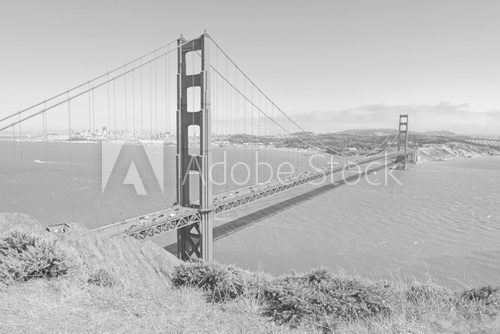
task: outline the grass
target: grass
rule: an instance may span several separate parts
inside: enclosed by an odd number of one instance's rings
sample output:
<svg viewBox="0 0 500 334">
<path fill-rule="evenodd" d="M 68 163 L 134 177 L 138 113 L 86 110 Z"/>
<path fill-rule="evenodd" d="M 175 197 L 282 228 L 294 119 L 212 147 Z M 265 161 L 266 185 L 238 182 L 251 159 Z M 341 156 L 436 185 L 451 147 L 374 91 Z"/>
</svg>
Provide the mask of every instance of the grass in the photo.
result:
<svg viewBox="0 0 500 334">
<path fill-rule="evenodd" d="M 375 282 L 344 274 L 336 274 L 322 268 L 303 274 L 294 273 L 278 277 L 263 273 L 250 272 L 233 266 L 201 262 L 181 263 L 156 245 L 125 238 L 103 239 L 74 225 L 69 233 L 57 236 L 44 231 L 38 226 L 9 227 L 3 229 L 0 222 L 0 332 L 86 332 L 113 333 L 117 332 L 227 333 L 263 332 L 268 333 L 308 332 L 363 333 L 500 333 L 500 302 L 499 287 L 487 286 L 461 291 L 455 291 L 432 284 L 392 282 Z"/>
<path fill-rule="evenodd" d="M 175 287 L 191 287 L 204 291 L 207 302 L 218 303 L 226 303 L 236 300 L 252 301 L 259 306 L 261 315 L 273 320 L 275 324 L 302 331 L 309 331 L 357 333 L 500 333 L 500 301 L 499 288 L 488 286 L 462 291 L 454 291 L 432 284 L 415 283 L 408 285 L 402 283 L 374 282 L 343 274 L 335 274 L 325 269 L 317 269 L 305 274 L 293 274 L 277 277 L 259 273 L 253 273 L 230 266 L 211 263 L 194 262 L 182 264 L 175 269 L 172 278 Z"/>
</svg>

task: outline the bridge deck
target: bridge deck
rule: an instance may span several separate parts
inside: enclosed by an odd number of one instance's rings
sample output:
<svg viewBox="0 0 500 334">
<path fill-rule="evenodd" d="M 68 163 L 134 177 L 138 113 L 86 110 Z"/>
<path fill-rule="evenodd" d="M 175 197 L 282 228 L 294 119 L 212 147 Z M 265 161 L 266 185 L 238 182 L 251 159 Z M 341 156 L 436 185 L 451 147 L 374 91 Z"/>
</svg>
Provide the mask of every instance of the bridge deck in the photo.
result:
<svg viewBox="0 0 500 334">
<path fill-rule="evenodd" d="M 391 152 L 393 153 L 371 155 L 342 165 L 332 166 L 326 168 L 302 172 L 277 180 L 244 188 L 227 193 L 222 194 L 214 197 L 213 206 L 213 210 L 216 215 L 271 196 L 307 183 L 313 181 L 335 174 L 340 175 L 351 167 L 362 165 L 375 161 L 383 159 L 393 159 L 401 155 L 401 152 Z M 162 233 L 200 222 L 200 216 L 195 203 L 192 208 L 181 207 L 179 206 L 170 208 L 120 222 L 106 225 L 93 230 L 108 236 L 113 236 L 126 234 L 138 239 L 145 239 L 150 238 Z"/>
</svg>

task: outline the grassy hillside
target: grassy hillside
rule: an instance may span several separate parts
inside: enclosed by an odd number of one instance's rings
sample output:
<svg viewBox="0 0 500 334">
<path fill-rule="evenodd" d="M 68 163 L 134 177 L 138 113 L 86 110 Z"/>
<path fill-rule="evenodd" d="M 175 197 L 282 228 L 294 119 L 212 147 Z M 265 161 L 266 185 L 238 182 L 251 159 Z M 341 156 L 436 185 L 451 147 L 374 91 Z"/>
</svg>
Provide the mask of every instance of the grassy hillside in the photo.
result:
<svg viewBox="0 0 500 334">
<path fill-rule="evenodd" d="M 263 273 L 253 273 L 231 266 L 197 262 L 183 264 L 156 245 L 127 238 L 103 239 L 73 224 L 66 234 L 57 235 L 46 232 L 34 219 L 19 215 L 0 215 L 0 333 L 41 332 L 158 333 L 235 333 L 258 332 L 273 333 L 306 332 L 366 333 L 500 333 L 500 301 L 499 290 L 491 286 L 462 291 L 455 291 L 429 284 L 406 285 L 399 282 L 375 282 L 318 269 L 306 274 L 293 274 L 277 277 Z"/>
</svg>

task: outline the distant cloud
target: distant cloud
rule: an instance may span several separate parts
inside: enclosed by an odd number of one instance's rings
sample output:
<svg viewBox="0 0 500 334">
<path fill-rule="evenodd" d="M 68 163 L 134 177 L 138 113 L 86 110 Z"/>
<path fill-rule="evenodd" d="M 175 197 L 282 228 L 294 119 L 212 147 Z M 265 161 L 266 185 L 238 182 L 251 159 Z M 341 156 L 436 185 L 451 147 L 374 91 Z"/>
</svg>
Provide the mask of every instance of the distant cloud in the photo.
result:
<svg viewBox="0 0 500 334">
<path fill-rule="evenodd" d="M 308 130 L 319 132 L 333 132 L 352 129 L 397 128 L 399 114 L 409 114 L 410 122 L 410 129 L 416 131 L 428 131 L 447 130 L 462 134 L 479 134 L 500 136 L 500 111 L 494 111 L 474 112 L 468 104 L 454 105 L 444 102 L 435 105 L 367 105 L 354 108 L 336 111 L 323 111 L 296 113 L 293 117 Z"/>
</svg>

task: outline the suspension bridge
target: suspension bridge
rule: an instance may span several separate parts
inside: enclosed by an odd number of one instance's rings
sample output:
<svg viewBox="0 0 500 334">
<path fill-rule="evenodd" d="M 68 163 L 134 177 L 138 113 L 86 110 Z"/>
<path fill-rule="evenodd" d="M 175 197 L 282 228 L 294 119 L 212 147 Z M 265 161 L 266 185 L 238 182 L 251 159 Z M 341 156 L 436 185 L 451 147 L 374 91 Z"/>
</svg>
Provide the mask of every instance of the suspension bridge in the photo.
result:
<svg viewBox="0 0 500 334">
<path fill-rule="evenodd" d="M 71 201 L 72 214 L 59 220 L 79 220 L 76 213 L 89 193 L 78 174 L 81 170 L 81 145 L 87 145 L 91 156 L 100 156 L 100 194 L 94 196 L 103 203 L 108 195 L 117 198 L 131 189 L 112 191 L 112 184 L 137 186 L 137 182 L 128 180 L 132 164 L 139 173 L 140 186 L 162 194 L 156 200 L 145 203 L 143 211 L 133 219 L 126 206 L 119 208 L 120 216 L 103 221 L 94 231 L 106 236 L 128 235 L 138 239 L 146 239 L 171 231 L 177 231 L 177 256 L 185 261 L 194 257 L 211 260 L 213 249 L 213 227 L 215 216 L 309 183 L 328 178 L 339 179 L 359 173 L 358 167 L 382 161 L 386 164 L 399 163 L 405 169 L 407 162 L 416 160 L 417 150 L 408 148 L 408 115 L 400 114 L 399 127 L 361 154 L 351 155 L 338 149 L 305 129 L 264 93 L 210 35 L 205 33 L 188 41 L 182 37 L 106 73 L 15 113 L 0 119 L 0 138 L 15 145 L 14 159 L 23 159 L 30 168 L 39 168 L 55 179 L 67 178 L 66 188 L 54 190 L 54 197 Z M 245 182 L 237 180 L 216 183 L 213 171 L 217 165 L 228 163 L 234 180 L 234 171 L 238 169 Z M 141 147 L 148 144 L 153 148 L 162 147 L 164 155 L 160 172 L 152 166 L 153 155 Z M 135 156 L 128 157 L 121 173 L 115 162 L 125 156 L 124 146 L 134 147 L 131 152 L 142 152 L 142 162 Z M 64 156 L 50 162 L 51 148 L 57 144 L 55 151 Z M 51 221 L 50 230 L 63 230 L 65 225 Z M 114 156 L 104 149 L 104 144 L 117 146 Z M 310 166 L 312 154 L 320 160 L 319 166 Z M 105 210 L 114 211 L 120 202 L 114 201 Z M 289 171 L 281 176 L 279 171 L 284 163 Z M 226 181 L 227 171 L 217 173 Z M 54 174 L 56 164 L 63 174 Z M 103 167 L 109 159 L 111 168 Z M 270 167 L 263 174 L 261 166 Z M 43 157 L 31 160 L 26 156 Z M 102 145 L 96 154 L 96 145 Z"/>
</svg>

